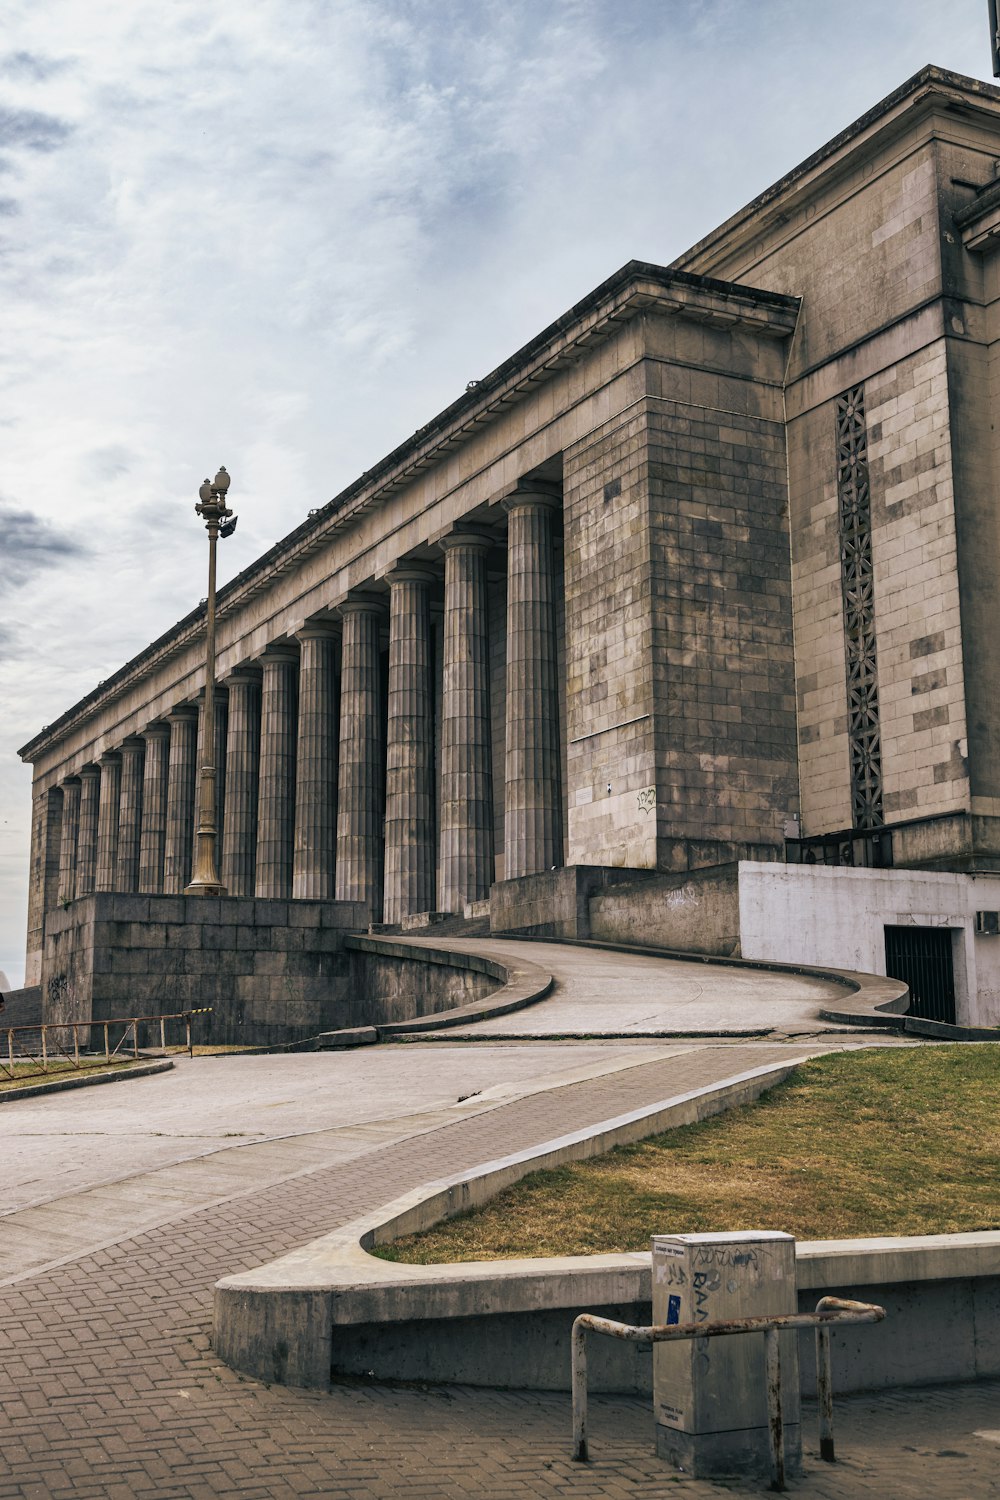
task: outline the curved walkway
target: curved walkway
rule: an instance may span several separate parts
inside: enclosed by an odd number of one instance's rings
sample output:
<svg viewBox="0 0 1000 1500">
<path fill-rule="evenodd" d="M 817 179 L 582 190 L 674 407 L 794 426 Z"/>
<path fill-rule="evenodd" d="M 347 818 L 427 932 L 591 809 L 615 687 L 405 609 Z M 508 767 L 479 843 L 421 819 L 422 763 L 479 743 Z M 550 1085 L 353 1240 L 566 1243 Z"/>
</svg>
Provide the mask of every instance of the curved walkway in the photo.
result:
<svg viewBox="0 0 1000 1500">
<path fill-rule="evenodd" d="M 194 1059 L 159 1077 L 18 1104 L 1 1115 L 6 1213 L 0 1215 L 0 1311 L 5 1341 L 0 1390 L 7 1431 L 0 1453 L 0 1500 L 153 1496 L 166 1500 L 216 1496 L 428 1497 L 652 1497 L 677 1484 L 696 1497 L 743 1491 L 674 1479 L 651 1454 L 649 1404 L 614 1397 L 594 1400 L 595 1465 L 584 1469 L 567 1461 L 568 1399 L 539 1394 L 346 1386 L 318 1395 L 243 1381 L 216 1359 L 207 1345 L 212 1286 L 221 1276 L 271 1260 L 436 1175 L 463 1169 L 748 1067 L 858 1041 L 849 1034 L 816 1039 L 664 1044 L 637 1038 L 596 1044 L 504 1040 L 470 1048 L 450 1035 L 431 1048 L 399 1043 L 348 1053 Z M 979 1385 L 969 1392 L 923 1393 L 902 1412 L 896 1396 L 845 1401 L 840 1432 L 847 1462 L 834 1471 L 813 1464 L 797 1492 L 807 1496 L 995 1494 L 995 1444 L 972 1433 L 995 1425 Z M 568 1004 L 575 981 L 563 969 L 556 996 L 535 1008 Z M 876 1418 L 892 1412 L 891 1443 Z M 637 988 L 650 982 L 622 960 Z"/>
<path fill-rule="evenodd" d="M 846 999 L 845 985 L 810 975 L 696 961 L 666 960 L 658 956 L 533 940 L 529 942 L 501 938 L 435 939 L 431 937 L 398 939 L 414 946 L 439 947 L 522 961 L 526 958 L 552 973 L 556 982 L 548 998 L 537 1005 L 464 1028 L 460 1034 L 471 1039 L 491 1037 L 736 1035 L 793 1034 L 845 1029 L 820 1017 L 824 1004 Z"/>
</svg>

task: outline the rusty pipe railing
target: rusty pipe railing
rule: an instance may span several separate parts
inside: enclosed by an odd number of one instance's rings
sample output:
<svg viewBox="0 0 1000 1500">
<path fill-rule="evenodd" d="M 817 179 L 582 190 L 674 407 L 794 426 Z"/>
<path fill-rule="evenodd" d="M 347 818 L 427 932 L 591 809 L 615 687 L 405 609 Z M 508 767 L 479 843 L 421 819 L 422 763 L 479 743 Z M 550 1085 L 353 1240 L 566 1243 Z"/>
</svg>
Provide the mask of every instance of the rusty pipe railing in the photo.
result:
<svg viewBox="0 0 1000 1500">
<path fill-rule="evenodd" d="M 159 1027 L 161 1050 L 166 1051 L 166 1022 L 183 1021 L 185 1028 L 184 1049 L 193 1057 L 192 1017 L 210 1012 L 211 1006 L 175 1013 L 76 1022 L 60 1021 L 0 1029 L 6 1040 L 0 1051 L 0 1079 L 26 1078 L 45 1075 L 52 1071 L 54 1061 L 73 1070 L 83 1070 L 88 1055 L 80 1056 L 80 1031 L 103 1030 L 103 1053 L 108 1063 L 124 1050 L 131 1036 L 130 1050 L 134 1058 L 139 1057 L 138 1026 L 142 1024 Z M 111 1031 L 112 1027 L 123 1027 L 121 1037 L 112 1046 Z M 72 1032 L 72 1047 L 65 1044 L 64 1035 Z M 34 1068 L 25 1068 L 23 1063 L 36 1064 Z"/>
<path fill-rule="evenodd" d="M 756 1332 L 764 1333 L 769 1443 L 773 1491 L 782 1492 L 785 1487 L 785 1473 L 779 1332 L 791 1329 L 814 1328 L 816 1332 L 820 1457 L 827 1462 L 834 1462 L 832 1371 L 830 1341 L 830 1325 L 874 1323 L 884 1320 L 885 1310 L 877 1305 L 826 1297 L 819 1300 L 815 1313 L 759 1315 L 746 1318 L 671 1325 L 633 1326 L 588 1313 L 577 1316 L 572 1331 L 573 1460 L 587 1463 L 589 1456 L 587 1433 L 587 1368 L 586 1333 L 593 1332 L 636 1343 L 651 1343 L 727 1336 Z"/>
</svg>

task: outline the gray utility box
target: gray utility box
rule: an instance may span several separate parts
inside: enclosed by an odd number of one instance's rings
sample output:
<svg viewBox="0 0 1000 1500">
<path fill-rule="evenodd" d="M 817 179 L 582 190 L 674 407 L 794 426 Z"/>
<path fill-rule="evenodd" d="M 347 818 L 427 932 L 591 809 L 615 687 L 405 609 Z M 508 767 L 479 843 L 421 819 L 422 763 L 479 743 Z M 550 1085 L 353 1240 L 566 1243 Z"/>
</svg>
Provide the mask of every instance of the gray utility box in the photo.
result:
<svg viewBox="0 0 1000 1500">
<path fill-rule="evenodd" d="M 764 1333 L 752 1333 L 656 1343 L 653 1350 L 656 1451 L 676 1468 L 699 1478 L 770 1474 Z M 795 1241 L 791 1235 L 766 1230 L 734 1233 L 655 1236 L 652 1241 L 653 1287 L 652 1317 L 655 1325 L 697 1323 L 797 1312 Z M 794 1474 L 801 1466 L 800 1396 L 796 1332 L 781 1334 L 782 1388 L 786 1470 Z"/>
</svg>

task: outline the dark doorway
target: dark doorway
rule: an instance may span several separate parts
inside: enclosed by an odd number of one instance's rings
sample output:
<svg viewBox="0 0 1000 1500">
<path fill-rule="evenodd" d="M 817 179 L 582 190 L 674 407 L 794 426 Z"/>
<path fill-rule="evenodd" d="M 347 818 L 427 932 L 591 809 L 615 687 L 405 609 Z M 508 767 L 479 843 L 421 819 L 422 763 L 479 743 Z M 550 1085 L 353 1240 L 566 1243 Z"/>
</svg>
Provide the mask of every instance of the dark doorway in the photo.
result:
<svg viewBox="0 0 1000 1500">
<path fill-rule="evenodd" d="M 907 983 L 911 994 L 909 1013 L 922 1018 L 954 1024 L 956 1018 L 951 929 L 945 928 L 927 928 L 912 926 L 885 926 L 886 973 Z"/>
</svg>

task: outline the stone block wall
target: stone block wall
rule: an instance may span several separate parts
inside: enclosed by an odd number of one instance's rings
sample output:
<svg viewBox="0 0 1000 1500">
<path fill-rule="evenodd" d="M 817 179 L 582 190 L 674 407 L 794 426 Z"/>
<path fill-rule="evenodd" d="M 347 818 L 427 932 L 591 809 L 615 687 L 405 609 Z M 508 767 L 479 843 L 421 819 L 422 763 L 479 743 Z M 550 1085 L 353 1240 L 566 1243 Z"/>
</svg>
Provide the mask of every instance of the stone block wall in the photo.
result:
<svg viewBox="0 0 1000 1500">
<path fill-rule="evenodd" d="M 968 808 L 967 732 L 945 341 L 940 340 L 876 372 L 864 382 L 870 483 L 875 637 L 877 650 L 884 809 L 887 823 Z M 802 413 L 789 427 L 789 465 L 792 483 L 793 567 L 803 833 L 810 834 L 850 827 L 852 816 L 837 471 L 836 397 Z"/>
<path fill-rule="evenodd" d="M 0 1013 L 0 1029 L 24 1026 L 38 1026 L 42 1021 L 42 989 L 38 985 L 7 992 L 3 997 L 5 1003 Z"/>
<path fill-rule="evenodd" d="M 784 432 L 775 391 L 729 383 L 716 397 L 716 409 L 666 397 L 659 399 L 649 418 L 653 656 L 655 689 L 659 867 L 688 869 L 691 843 L 725 844 L 733 853 L 754 846 L 782 847 L 784 822 L 798 810 L 793 652 Z M 668 390 L 676 384 L 668 370 L 663 381 Z"/>
<path fill-rule="evenodd" d="M 564 495 L 567 741 L 568 862 L 656 868 L 656 803 L 652 693 L 648 493 L 647 414 L 641 406 L 598 427 L 564 454 Z"/>
<path fill-rule="evenodd" d="M 343 947 L 344 934 L 363 926 L 363 913 L 355 903 L 103 894 L 88 896 L 52 913 L 47 921 L 43 981 L 45 1019 L 54 1022 L 176 1012 L 210 1005 L 212 1014 L 200 1018 L 196 1037 L 205 1043 L 256 1045 L 293 1040 L 354 1022 L 342 1020 L 351 1009 L 351 962 Z"/>
<path fill-rule="evenodd" d="M 740 920 L 737 864 L 733 863 L 677 875 L 655 875 L 639 883 L 625 884 L 596 892 L 589 899 L 589 935 L 596 940 L 657 946 L 688 952 L 728 957 L 740 955 Z"/>
<path fill-rule="evenodd" d="M 596 894 L 627 881 L 631 890 L 636 888 L 637 872 L 613 868 L 577 865 L 494 884 L 490 895 L 490 933 L 519 933 L 538 937 L 587 938 L 591 936 L 590 919 L 591 903 Z M 639 882 L 647 878 L 639 874 Z"/>
<path fill-rule="evenodd" d="M 564 455 L 564 518 L 566 545 L 569 859 L 634 868 L 682 869 L 782 851 L 784 821 L 798 810 L 790 566 L 782 393 L 784 340 L 650 315 L 644 319 L 644 396 L 626 413 L 594 430 Z"/>
<path fill-rule="evenodd" d="M 955 505 L 945 343 L 943 339 L 872 377 L 865 384 L 871 484 L 876 637 L 878 642 L 884 793 L 886 820 L 944 813 L 969 804 L 968 751 L 961 614 L 956 549 Z"/>
<path fill-rule="evenodd" d="M 784 340 L 725 330 L 676 326 L 652 319 L 647 347 L 649 486 L 659 868 L 676 870 L 723 862 L 754 847 L 762 858 L 781 850 L 784 821 L 798 809 L 787 482 L 782 387 L 787 349 Z"/>
<path fill-rule="evenodd" d="M 47 930 L 44 994 L 44 1019 L 52 1023 L 161 1015 L 210 1006 L 211 1012 L 195 1020 L 196 1042 L 250 1046 L 277 1045 L 307 1039 L 322 1032 L 401 1022 L 480 1000 L 502 982 L 460 956 L 438 955 L 387 941 L 353 937 L 364 925 L 362 903 L 291 900 L 129 896 L 107 893 L 81 899 L 49 917 Z M 155 1026 L 144 1041 L 156 1042 Z"/>
<path fill-rule="evenodd" d="M 852 162 L 847 172 L 819 174 L 812 189 L 755 227 L 752 238 L 709 257 L 686 256 L 684 268 L 802 297 L 803 313 L 791 353 L 788 378 L 795 381 L 940 293 L 941 251 L 937 177 L 932 139 L 911 138 L 903 152 L 891 141 L 880 143 L 866 160 Z"/>
</svg>

